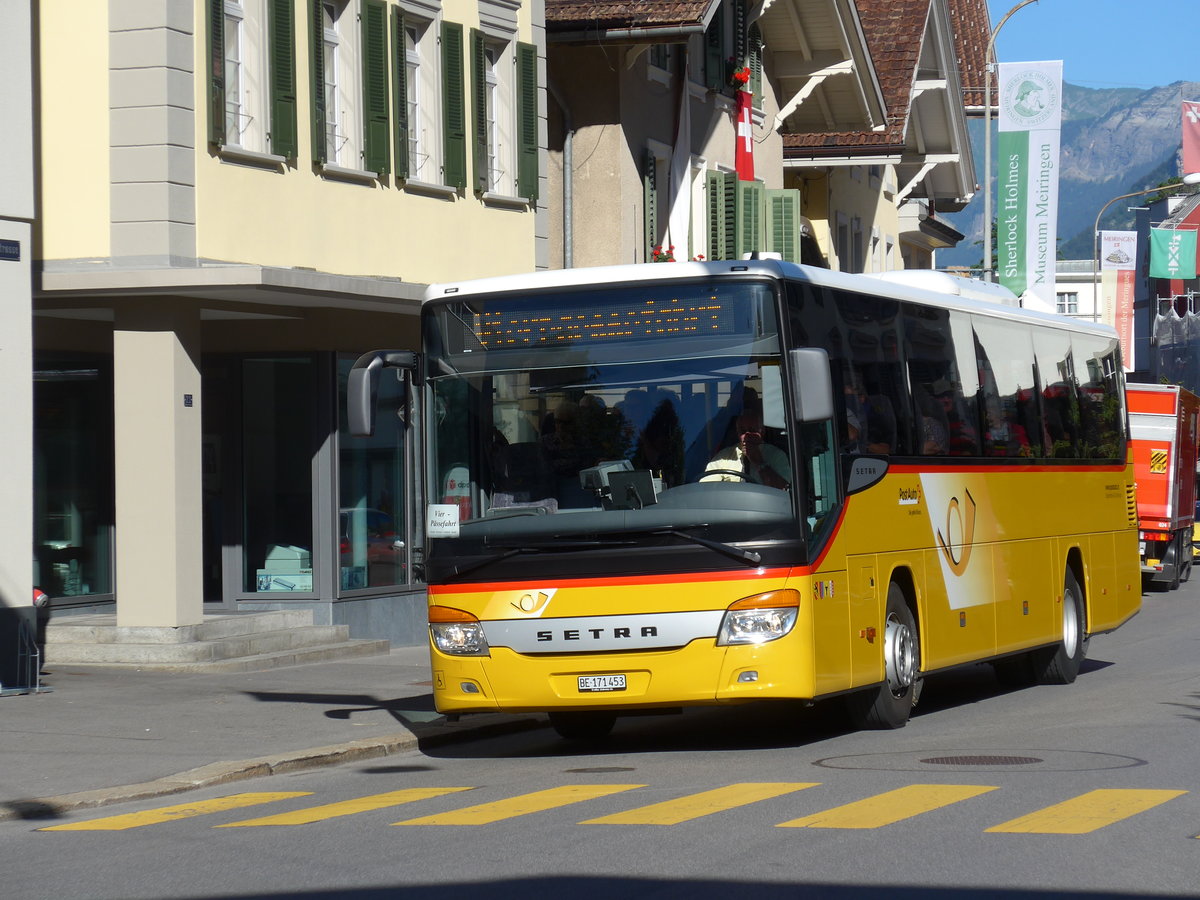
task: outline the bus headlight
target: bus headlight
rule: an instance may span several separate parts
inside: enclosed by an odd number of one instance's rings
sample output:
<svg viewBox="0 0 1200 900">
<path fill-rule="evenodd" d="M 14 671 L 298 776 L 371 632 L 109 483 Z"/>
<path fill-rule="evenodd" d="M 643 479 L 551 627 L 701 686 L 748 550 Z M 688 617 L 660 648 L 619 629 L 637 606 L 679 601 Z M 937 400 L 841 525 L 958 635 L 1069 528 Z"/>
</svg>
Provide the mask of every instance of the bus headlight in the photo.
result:
<svg viewBox="0 0 1200 900">
<path fill-rule="evenodd" d="M 768 592 L 739 600 L 729 606 L 722 620 L 716 642 L 718 646 L 760 644 L 779 639 L 789 633 L 797 622 L 800 593 L 792 588 Z"/>
<path fill-rule="evenodd" d="M 449 655 L 460 656 L 490 656 L 490 651 L 482 625 L 478 618 L 467 612 L 449 607 L 431 606 L 428 614 L 430 631 L 435 647 L 440 651 Z"/>
</svg>

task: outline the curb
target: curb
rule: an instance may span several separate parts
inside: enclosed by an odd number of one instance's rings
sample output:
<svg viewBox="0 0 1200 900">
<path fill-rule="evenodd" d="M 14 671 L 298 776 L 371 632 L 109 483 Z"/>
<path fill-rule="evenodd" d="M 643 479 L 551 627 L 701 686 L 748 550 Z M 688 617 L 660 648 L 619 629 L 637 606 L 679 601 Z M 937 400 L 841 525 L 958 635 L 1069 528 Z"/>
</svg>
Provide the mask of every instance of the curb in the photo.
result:
<svg viewBox="0 0 1200 900">
<path fill-rule="evenodd" d="M 192 790 L 261 777 L 305 771 L 357 761 L 378 758 L 412 750 L 519 732 L 545 726 L 546 718 L 523 718 L 504 721 L 492 721 L 475 727 L 441 724 L 425 735 L 406 732 L 326 746 L 236 761 L 217 762 L 151 781 L 55 796 L 5 802 L 0 809 L 0 821 L 19 819 L 30 820 L 54 818 L 66 812 L 173 795 Z"/>
</svg>

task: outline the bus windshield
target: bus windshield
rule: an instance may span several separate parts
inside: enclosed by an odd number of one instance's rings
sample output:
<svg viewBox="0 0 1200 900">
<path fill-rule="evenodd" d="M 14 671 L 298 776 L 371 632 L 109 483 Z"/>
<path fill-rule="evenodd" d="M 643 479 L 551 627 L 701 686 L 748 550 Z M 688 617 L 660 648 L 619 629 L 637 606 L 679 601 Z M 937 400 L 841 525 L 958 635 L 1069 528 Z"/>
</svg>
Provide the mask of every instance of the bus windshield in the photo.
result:
<svg viewBox="0 0 1200 900">
<path fill-rule="evenodd" d="M 427 543 L 430 560 L 496 548 L 610 538 L 617 535 L 679 532 L 714 543 L 757 542 L 799 536 L 791 489 L 792 474 L 775 291 L 769 282 L 724 280 L 718 282 L 654 283 L 570 292 L 467 297 L 427 304 L 425 313 L 430 481 Z"/>
</svg>

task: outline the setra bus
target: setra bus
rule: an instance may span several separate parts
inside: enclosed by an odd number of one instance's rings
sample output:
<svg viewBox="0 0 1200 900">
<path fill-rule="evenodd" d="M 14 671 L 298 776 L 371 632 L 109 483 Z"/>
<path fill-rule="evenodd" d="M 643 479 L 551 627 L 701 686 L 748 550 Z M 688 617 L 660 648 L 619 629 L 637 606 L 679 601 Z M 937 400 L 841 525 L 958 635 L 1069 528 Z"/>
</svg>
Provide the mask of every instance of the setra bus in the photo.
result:
<svg viewBox="0 0 1200 900">
<path fill-rule="evenodd" d="M 1011 294 L 993 286 L 932 272 L 863 277 L 755 257 L 747 260 L 564 270 L 430 286 L 423 305 L 423 354 L 377 351 L 357 361 L 347 393 L 351 430 L 369 434 L 377 379 L 390 366 L 412 385 L 410 413 L 423 425 L 424 554 L 435 703 L 441 713 L 544 711 L 564 738 L 603 737 L 618 716 L 707 704 L 842 697 L 859 727 L 897 728 L 906 724 L 926 674 L 986 660 L 1007 683 L 1072 683 L 1092 635 L 1117 628 L 1140 609 L 1140 581 L 1136 514 L 1119 343 L 1109 327 L 1018 309 Z"/>
</svg>

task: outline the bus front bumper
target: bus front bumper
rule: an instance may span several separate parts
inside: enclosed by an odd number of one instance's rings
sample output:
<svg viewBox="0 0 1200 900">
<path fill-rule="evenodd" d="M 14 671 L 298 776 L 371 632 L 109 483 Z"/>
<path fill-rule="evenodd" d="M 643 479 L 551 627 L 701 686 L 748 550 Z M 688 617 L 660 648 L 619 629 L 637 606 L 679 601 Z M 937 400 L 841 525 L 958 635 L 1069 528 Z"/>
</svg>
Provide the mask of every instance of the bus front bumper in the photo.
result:
<svg viewBox="0 0 1200 900">
<path fill-rule="evenodd" d="M 592 654 L 569 656 L 535 656 L 518 654 L 506 648 L 492 648 L 490 657 L 452 657 L 432 648 L 431 653 L 435 705 L 441 713 L 605 710 L 612 711 L 694 706 L 764 699 L 812 699 L 814 680 L 810 653 L 803 652 L 796 632 L 766 644 L 716 647 L 713 638 L 697 640 L 679 649 L 628 654 Z"/>
</svg>

